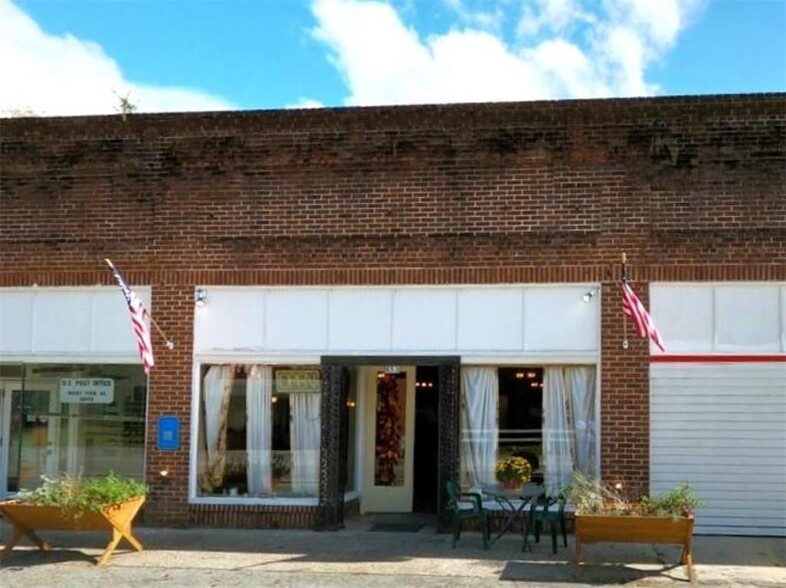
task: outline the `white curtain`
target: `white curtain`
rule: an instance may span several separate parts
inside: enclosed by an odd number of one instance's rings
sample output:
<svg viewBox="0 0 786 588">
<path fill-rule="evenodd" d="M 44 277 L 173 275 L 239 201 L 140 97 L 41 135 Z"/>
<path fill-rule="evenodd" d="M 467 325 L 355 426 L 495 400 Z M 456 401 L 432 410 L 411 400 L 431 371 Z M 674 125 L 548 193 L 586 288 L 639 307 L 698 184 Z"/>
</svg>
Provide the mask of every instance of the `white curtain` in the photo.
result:
<svg viewBox="0 0 786 588">
<path fill-rule="evenodd" d="M 494 468 L 497 458 L 498 428 L 497 414 L 498 398 L 498 377 L 496 368 L 486 367 L 468 367 L 462 369 L 461 441 L 460 449 L 461 463 L 461 486 L 476 487 L 494 483 Z"/>
<path fill-rule="evenodd" d="M 200 479 L 200 487 L 207 492 L 211 492 L 222 484 L 226 460 L 226 435 L 229 404 L 234 376 L 233 366 L 211 366 L 204 379 L 205 433 L 207 453 L 207 463 Z"/>
<path fill-rule="evenodd" d="M 547 367 L 544 371 L 543 405 L 544 421 L 543 431 L 545 483 L 547 494 L 554 495 L 571 483 L 574 468 L 590 476 L 596 476 L 596 442 L 597 444 L 595 409 L 595 368 L 586 366 L 573 367 Z"/>
<path fill-rule="evenodd" d="M 569 384 L 566 380 L 564 367 L 548 367 L 544 369 L 543 408 L 544 419 L 543 431 L 544 480 L 547 495 L 557 494 L 564 487 L 568 486 L 571 482 L 574 465 L 572 435 L 572 428 L 569 423 L 569 411 L 567 405 L 569 397 Z"/>
<path fill-rule="evenodd" d="M 292 454 L 292 486 L 295 493 L 313 496 L 318 494 L 320 440 L 320 417 L 321 395 L 317 393 L 291 393 L 289 397 L 292 414 L 290 430 L 290 443 Z"/>
<path fill-rule="evenodd" d="M 595 391 L 596 383 L 595 368 L 587 366 L 565 367 L 566 375 L 570 382 L 571 397 L 570 398 L 571 414 L 575 443 L 575 449 L 574 456 L 576 469 L 588 476 L 593 478 L 597 476 L 596 460 L 597 446 L 596 397 Z"/>
<path fill-rule="evenodd" d="M 246 436 L 247 458 L 247 481 L 249 494 L 255 496 L 272 494 L 271 456 L 272 407 L 271 403 L 273 380 L 271 366 L 255 366 L 248 370 L 246 389 L 246 403 L 247 419 Z"/>
</svg>

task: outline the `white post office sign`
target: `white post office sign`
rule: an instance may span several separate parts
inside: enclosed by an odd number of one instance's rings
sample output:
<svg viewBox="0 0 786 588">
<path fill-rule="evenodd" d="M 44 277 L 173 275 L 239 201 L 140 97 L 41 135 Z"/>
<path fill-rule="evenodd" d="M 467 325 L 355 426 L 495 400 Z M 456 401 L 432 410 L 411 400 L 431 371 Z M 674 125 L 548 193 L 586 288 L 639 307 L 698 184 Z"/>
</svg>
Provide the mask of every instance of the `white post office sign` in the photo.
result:
<svg viewBox="0 0 786 588">
<path fill-rule="evenodd" d="M 60 382 L 59 394 L 61 403 L 92 404 L 108 404 L 113 401 L 114 393 L 114 380 L 109 378 L 62 378 Z"/>
</svg>

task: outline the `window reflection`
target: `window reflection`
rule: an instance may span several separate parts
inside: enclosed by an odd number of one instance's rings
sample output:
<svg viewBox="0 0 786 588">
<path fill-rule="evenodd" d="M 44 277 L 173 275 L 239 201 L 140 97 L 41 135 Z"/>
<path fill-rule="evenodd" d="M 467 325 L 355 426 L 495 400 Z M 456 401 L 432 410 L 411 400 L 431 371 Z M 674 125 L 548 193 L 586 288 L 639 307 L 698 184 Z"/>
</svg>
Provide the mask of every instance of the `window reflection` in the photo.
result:
<svg viewBox="0 0 786 588">
<path fill-rule="evenodd" d="M 199 412 L 197 484 L 199 496 L 254 497 L 318 497 L 321 432 L 321 369 L 316 366 L 204 365 L 201 370 L 200 408 Z M 346 405 L 347 439 L 347 470 L 340 475 L 347 491 L 354 489 L 356 407 L 355 377 L 351 375 L 350 388 Z"/>
<path fill-rule="evenodd" d="M 54 477 L 59 474 L 94 476 L 106 475 L 110 470 L 122 476 L 143 480 L 146 402 L 146 377 L 140 365 L 27 364 L 23 366 L 3 366 L 0 370 L 0 390 L 4 403 L 10 403 L 7 448 L 6 490 L 13 493 L 23 488 L 34 489 L 40 485 L 42 476 Z"/>
</svg>

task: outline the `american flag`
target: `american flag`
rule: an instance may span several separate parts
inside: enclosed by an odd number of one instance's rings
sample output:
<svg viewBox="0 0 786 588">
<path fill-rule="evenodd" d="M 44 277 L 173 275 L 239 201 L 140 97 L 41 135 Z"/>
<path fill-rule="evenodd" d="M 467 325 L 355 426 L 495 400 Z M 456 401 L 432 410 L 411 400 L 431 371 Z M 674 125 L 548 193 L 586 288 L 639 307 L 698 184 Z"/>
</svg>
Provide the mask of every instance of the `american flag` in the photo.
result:
<svg viewBox="0 0 786 588">
<path fill-rule="evenodd" d="M 150 332 L 148 327 L 149 315 L 144 305 L 139 297 L 131 288 L 128 283 L 118 269 L 108 260 L 106 260 L 112 272 L 126 299 L 130 315 L 132 326 L 137 342 L 139 353 L 142 360 L 145 373 L 149 374 L 154 365 L 154 358 Z"/>
<path fill-rule="evenodd" d="M 627 282 L 623 282 L 622 287 L 622 304 L 623 312 L 631 318 L 636 326 L 639 336 L 643 338 L 648 337 L 661 351 L 665 352 L 665 348 L 660 335 L 651 317 L 640 300 Z"/>
</svg>

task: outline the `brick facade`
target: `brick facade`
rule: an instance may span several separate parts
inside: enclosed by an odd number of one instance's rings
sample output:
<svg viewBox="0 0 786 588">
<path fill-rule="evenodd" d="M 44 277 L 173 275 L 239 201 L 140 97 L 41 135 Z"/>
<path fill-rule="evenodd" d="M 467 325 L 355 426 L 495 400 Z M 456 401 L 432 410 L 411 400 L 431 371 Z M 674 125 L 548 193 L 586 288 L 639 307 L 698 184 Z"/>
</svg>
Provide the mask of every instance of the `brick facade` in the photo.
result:
<svg viewBox="0 0 786 588">
<path fill-rule="evenodd" d="M 626 251 L 635 288 L 647 305 L 650 281 L 786 280 L 786 94 L 250 112 L 118 116 L 3 120 L 0 145 L 0 286 L 111 284 L 102 258 L 115 260 L 132 283 L 153 286 L 152 314 L 176 345 L 174 351 L 161 351 L 150 381 L 148 440 L 153 438 L 158 415 L 179 414 L 184 432 L 179 452 L 148 450 L 147 473 L 155 495 L 147 510 L 148 521 L 162 524 L 231 523 L 242 509 L 187 506 L 194 289 L 197 284 L 247 285 L 422 284 L 597 282 L 602 284 L 602 469 L 604 478 L 646 488 L 649 474 L 648 347 L 628 330 L 630 349 L 621 349 L 624 325 L 618 303 L 619 256 Z M 308 527 L 309 512 L 276 515 Z"/>
</svg>

